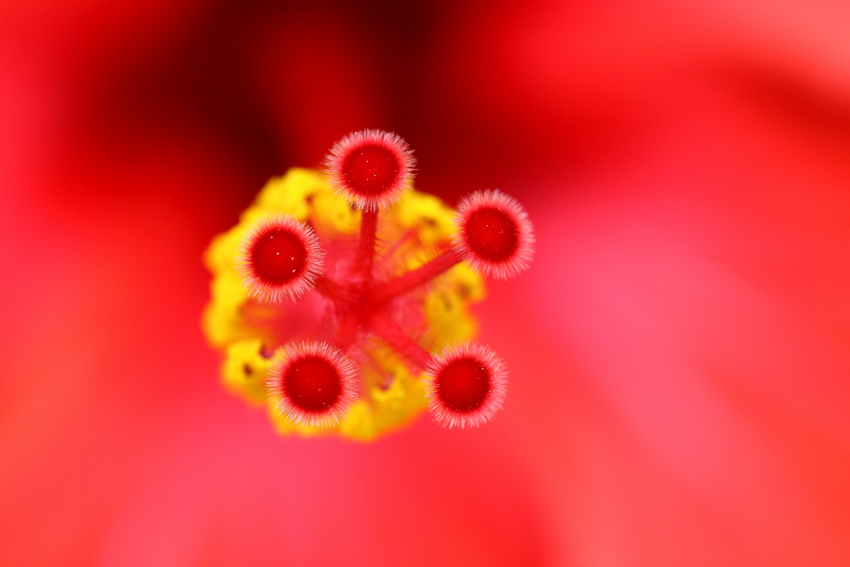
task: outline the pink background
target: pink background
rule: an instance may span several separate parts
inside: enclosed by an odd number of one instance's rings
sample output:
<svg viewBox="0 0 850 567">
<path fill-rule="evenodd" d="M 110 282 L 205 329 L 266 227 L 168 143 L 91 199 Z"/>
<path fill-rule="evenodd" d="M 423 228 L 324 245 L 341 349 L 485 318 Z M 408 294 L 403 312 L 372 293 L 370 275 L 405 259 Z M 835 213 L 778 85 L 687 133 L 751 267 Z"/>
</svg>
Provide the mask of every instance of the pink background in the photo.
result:
<svg viewBox="0 0 850 567">
<path fill-rule="evenodd" d="M 249 565 L 539 565 L 548 566 L 849 565 L 850 552 L 850 5 L 843 1 L 775 0 L 444 2 L 316 2 L 307 7 L 231 0 L 1 1 L 0 16 L 0 565 L 190 566 Z M 494 283 L 481 310 L 482 338 L 507 361 L 511 374 L 506 406 L 493 423 L 477 431 L 446 431 L 424 417 L 409 429 L 371 444 L 275 437 L 265 417 L 221 390 L 217 358 L 200 335 L 199 318 L 209 290 L 200 255 L 213 234 L 230 227 L 266 179 L 294 165 L 316 166 L 336 139 L 364 126 L 394 130 L 411 142 L 420 163 L 418 187 L 454 203 L 467 191 L 497 187 L 521 199 L 535 223 L 539 244 L 533 268 L 514 282 Z"/>
</svg>

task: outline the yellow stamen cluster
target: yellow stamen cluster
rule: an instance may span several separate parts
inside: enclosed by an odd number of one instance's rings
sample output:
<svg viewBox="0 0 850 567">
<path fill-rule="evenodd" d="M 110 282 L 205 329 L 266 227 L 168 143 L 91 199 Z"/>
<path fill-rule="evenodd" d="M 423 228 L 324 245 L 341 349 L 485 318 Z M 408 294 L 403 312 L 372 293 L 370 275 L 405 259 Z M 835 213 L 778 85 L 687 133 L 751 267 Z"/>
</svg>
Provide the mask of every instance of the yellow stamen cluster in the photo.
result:
<svg viewBox="0 0 850 567">
<path fill-rule="evenodd" d="M 361 395 L 341 423 L 324 430 L 289 420 L 271 407 L 265 385 L 273 351 L 292 340 L 310 340 L 311 326 L 305 318 L 318 325 L 311 291 L 299 303 L 262 304 L 249 297 L 237 272 L 237 252 L 240 242 L 258 219 L 273 214 L 289 215 L 311 226 L 324 244 L 355 240 L 360 227 L 361 212 L 352 208 L 343 197 L 335 193 L 321 174 L 314 170 L 293 168 L 282 177 L 270 180 L 232 229 L 215 237 L 206 252 L 204 261 L 212 274 L 211 298 L 203 317 L 203 328 L 209 343 L 223 354 L 222 379 L 228 389 L 254 404 L 267 407 L 276 430 L 282 434 L 310 435 L 328 433 L 359 440 L 368 440 L 406 424 L 425 409 L 427 403 L 421 373 L 375 336 L 363 337 L 358 346 Z M 451 245 L 455 233 L 454 212 L 436 197 L 411 190 L 405 193 L 401 201 L 381 214 L 378 230 L 377 254 L 387 259 L 381 266 L 393 269 L 386 277 L 396 276 L 420 266 Z M 431 283 L 410 294 L 410 301 L 417 302 L 425 327 L 417 330 L 416 342 L 429 352 L 437 351 L 450 344 L 469 339 L 476 333 L 476 323 L 469 313 L 469 305 L 484 298 L 483 280 L 464 263 L 459 263 Z"/>
</svg>

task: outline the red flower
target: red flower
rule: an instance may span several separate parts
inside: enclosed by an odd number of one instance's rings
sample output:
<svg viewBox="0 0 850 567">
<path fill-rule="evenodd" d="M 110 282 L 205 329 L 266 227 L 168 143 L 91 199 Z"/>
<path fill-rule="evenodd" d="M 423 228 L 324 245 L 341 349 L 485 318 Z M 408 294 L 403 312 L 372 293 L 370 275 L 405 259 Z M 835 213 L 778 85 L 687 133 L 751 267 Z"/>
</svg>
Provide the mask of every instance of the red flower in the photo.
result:
<svg viewBox="0 0 850 567">
<path fill-rule="evenodd" d="M 845 6 L 823 3 L 707 2 L 678 5 L 611 2 L 359 6 L 332 2 L 312 11 L 238 4 L 14 4 L 0 17 L 0 227 L 4 316 L 0 325 L 0 565 L 225 565 L 334 564 L 405 565 L 842 565 L 850 562 L 849 432 L 850 234 Z M 538 244 L 533 265 L 520 279 L 492 286 L 480 334 L 511 370 L 511 393 L 497 419 L 483 428 L 450 432 L 427 420 L 368 446 L 329 439 L 280 438 L 217 384 L 217 361 L 197 329 L 209 282 L 199 258 L 210 237 L 229 226 L 266 179 L 293 165 L 317 166 L 332 140 L 365 126 L 396 130 L 414 145 L 422 169 L 416 184 L 452 202 L 467 191 L 497 187 L 519 198 L 534 220 Z"/>
</svg>

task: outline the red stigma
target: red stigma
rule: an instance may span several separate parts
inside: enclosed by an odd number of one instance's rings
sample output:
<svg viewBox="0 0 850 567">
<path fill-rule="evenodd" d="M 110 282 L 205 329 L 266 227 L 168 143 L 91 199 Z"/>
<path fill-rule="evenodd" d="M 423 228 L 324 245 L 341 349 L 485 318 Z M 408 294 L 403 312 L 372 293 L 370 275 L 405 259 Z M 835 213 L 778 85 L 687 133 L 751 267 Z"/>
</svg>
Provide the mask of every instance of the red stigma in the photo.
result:
<svg viewBox="0 0 850 567">
<path fill-rule="evenodd" d="M 272 229 L 260 236 L 250 251 L 250 259 L 257 276 L 265 282 L 272 284 L 282 284 L 288 282 L 302 273 L 306 262 L 306 249 L 302 240 L 290 232 L 278 229 Z"/>
<path fill-rule="evenodd" d="M 455 246 L 459 254 L 468 261 L 473 268 L 482 273 L 487 274 L 499 279 L 508 279 L 527 269 L 533 255 L 534 234 L 531 224 L 525 211 L 515 199 L 498 191 L 485 191 L 474 193 L 465 198 L 458 207 L 458 218 L 459 232 Z"/>
<path fill-rule="evenodd" d="M 426 370 L 426 375 L 429 379 L 428 394 L 431 410 L 438 422 L 450 428 L 456 426 L 478 426 L 490 420 L 502 405 L 506 392 L 506 373 L 504 366 L 492 351 L 479 345 L 466 344 L 449 348 L 440 357 L 435 357 Z"/>
<path fill-rule="evenodd" d="M 437 396 L 446 407 L 456 412 L 467 412 L 478 408 L 484 401 L 490 390 L 490 377 L 485 367 L 479 362 L 472 358 L 461 358 L 446 365 L 435 378 Z"/>
<path fill-rule="evenodd" d="M 463 227 L 469 246 L 477 254 L 492 261 L 504 261 L 514 254 L 518 245 L 517 232 L 517 226 L 508 215 L 496 209 L 488 208 L 482 208 L 471 214 Z"/>
<path fill-rule="evenodd" d="M 318 342 L 310 343 L 291 343 L 277 351 L 269 372 L 268 387 L 271 398 L 276 401 L 276 409 L 293 421 L 313 425 L 322 426 L 338 422 L 347 412 L 357 396 L 357 374 L 354 364 L 342 351 L 325 343 Z"/>
<path fill-rule="evenodd" d="M 262 302 L 278 303 L 295 300 L 314 286 L 317 278 L 323 271 L 323 255 L 318 238 L 310 228 L 289 216 L 274 216 L 260 219 L 244 236 L 239 249 L 237 270 L 250 295 Z"/>
<path fill-rule="evenodd" d="M 327 360 L 317 357 L 308 357 L 296 361 L 289 365 L 282 379 L 284 394 L 293 404 L 303 411 L 312 412 L 322 412 L 333 406 L 338 399 L 341 391 L 341 379 L 338 373 Z"/>
<path fill-rule="evenodd" d="M 411 151 L 405 141 L 395 134 L 377 130 L 365 130 L 351 134 L 335 144 L 326 159 L 326 166 L 331 183 L 337 191 L 343 194 L 360 209 L 370 211 L 386 208 L 395 202 L 412 181 L 414 161 Z"/>
<path fill-rule="evenodd" d="M 342 173 L 347 186 L 358 193 L 368 195 L 380 195 L 398 181 L 399 164 L 394 154 L 379 146 L 363 146 L 349 153 L 342 164 Z"/>
</svg>

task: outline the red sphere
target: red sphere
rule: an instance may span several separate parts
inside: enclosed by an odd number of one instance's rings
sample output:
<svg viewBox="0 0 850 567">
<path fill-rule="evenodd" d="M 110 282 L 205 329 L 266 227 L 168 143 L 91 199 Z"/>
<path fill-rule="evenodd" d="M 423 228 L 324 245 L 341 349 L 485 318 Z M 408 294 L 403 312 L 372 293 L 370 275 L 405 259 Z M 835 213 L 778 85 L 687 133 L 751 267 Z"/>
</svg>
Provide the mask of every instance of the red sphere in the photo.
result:
<svg viewBox="0 0 850 567">
<path fill-rule="evenodd" d="M 506 393 L 506 371 L 504 365 L 491 350 L 476 344 L 463 344 L 448 348 L 426 368 L 427 389 L 430 408 L 438 422 L 447 427 L 479 426 L 489 421 L 502 406 Z"/>
<path fill-rule="evenodd" d="M 528 268 L 533 257 L 534 239 L 533 228 L 524 209 L 515 199 L 498 191 L 481 191 L 467 196 L 458 207 L 458 224 L 459 230 L 455 246 L 456 250 L 479 272 L 501 279 L 511 278 Z"/>
<path fill-rule="evenodd" d="M 386 208 L 395 203 L 412 182 L 415 160 L 406 142 L 398 135 L 378 130 L 363 130 L 349 135 L 335 144 L 327 157 L 325 162 L 331 185 L 340 193 L 344 195 L 359 209 L 373 211 Z"/>
<path fill-rule="evenodd" d="M 337 348 L 323 342 L 302 342 L 289 344 L 277 351 L 271 366 L 267 383 L 270 398 L 279 412 L 294 422 L 323 427 L 334 425 L 346 414 L 358 396 L 356 367 L 349 357 Z"/>
<path fill-rule="evenodd" d="M 276 303 L 295 300 L 315 285 L 316 280 L 323 270 L 323 254 L 319 240 L 311 228 L 289 216 L 278 215 L 262 218 L 246 233 L 240 245 L 237 256 L 237 270 L 249 294 L 261 302 Z"/>
</svg>

